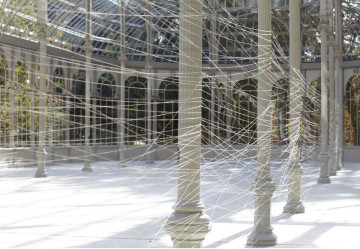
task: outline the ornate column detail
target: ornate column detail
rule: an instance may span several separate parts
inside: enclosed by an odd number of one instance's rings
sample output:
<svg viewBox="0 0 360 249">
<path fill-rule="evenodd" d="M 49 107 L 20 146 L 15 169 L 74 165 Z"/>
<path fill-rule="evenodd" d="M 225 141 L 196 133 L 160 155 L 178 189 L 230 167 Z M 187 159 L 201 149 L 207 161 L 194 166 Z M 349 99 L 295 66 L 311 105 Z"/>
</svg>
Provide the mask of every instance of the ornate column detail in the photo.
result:
<svg viewBox="0 0 360 249">
<path fill-rule="evenodd" d="M 327 13 L 327 0 L 320 0 L 320 27 L 319 25 L 321 40 L 321 151 L 319 156 L 320 166 L 320 175 L 317 182 L 323 184 L 330 183 L 328 168 L 329 157 L 328 150 L 328 91 L 327 87 L 328 75 L 327 63 L 328 41 L 328 35 L 329 23 Z"/>
<path fill-rule="evenodd" d="M 258 3 L 258 85 L 257 112 L 257 174 L 254 183 L 251 188 L 254 195 L 254 227 L 252 232 L 249 236 L 247 242 L 247 246 L 274 246 L 277 242 L 277 238 L 273 231 L 271 224 L 271 198 L 275 190 L 275 185 L 270 174 L 271 146 L 271 115 L 272 111 L 271 98 L 272 87 L 271 62 L 272 51 L 271 42 L 271 1 L 265 0 L 259 0 Z"/>
<path fill-rule="evenodd" d="M 39 120 L 38 143 L 38 149 L 36 153 L 37 163 L 37 170 L 35 174 L 35 178 L 48 177 L 45 170 L 46 148 L 45 149 L 46 141 L 46 129 L 45 125 L 46 113 L 46 68 L 46 50 L 47 28 L 47 0 L 38 0 L 38 13 L 37 17 L 38 19 L 37 23 L 38 27 L 38 36 L 40 45 L 39 50 L 40 71 L 39 101 Z"/>
<path fill-rule="evenodd" d="M 180 39 L 179 68 L 179 104 L 179 140 L 180 158 L 178 166 L 178 198 L 174 207 L 174 211 L 167 221 L 166 226 L 166 231 L 171 237 L 174 247 L 180 248 L 187 247 L 201 247 L 204 239 L 210 228 L 210 219 L 204 212 L 204 207 L 201 202 L 200 193 L 200 171 L 201 149 L 201 116 L 202 48 L 202 12 L 203 0 L 185 0 L 180 2 L 180 31 L 179 35 Z"/>
<path fill-rule="evenodd" d="M 289 27 L 290 34 L 290 109 L 290 136 L 291 146 L 290 163 L 287 170 L 288 184 L 288 199 L 283 211 L 285 213 L 304 213 L 304 207 L 301 200 L 301 179 L 303 174 L 303 170 L 300 161 L 300 149 L 299 144 L 301 124 L 301 109 L 302 105 L 301 82 L 302 84 L 301 67 L 300 20 L 300 0 L 290 0 L 290 29 Z"/>
<path fill-rule="evenodd" d="M 93 170 L 90 164 L 90 158 L 93 154 L 93 150 L 90 145 L 90 124 L 91 114 L 90 110 L 91 106 L 91 81 L 90 83 L 91 75 L 91 54 L 93 49 L 92 45 L 91 32 L 91 20 L 92 4 L 92 0 L 85 0 L 86 10 L 86 25 L 85 32 L 86 30 L 85 39 L 85 43 L 84 48 L 86 55 L 86 61 L 85 65 L 86 69 L 85 90 L 85 136 L 84 165 L 81 171 L 88 172 L 92 172 Z"/>
</svg>

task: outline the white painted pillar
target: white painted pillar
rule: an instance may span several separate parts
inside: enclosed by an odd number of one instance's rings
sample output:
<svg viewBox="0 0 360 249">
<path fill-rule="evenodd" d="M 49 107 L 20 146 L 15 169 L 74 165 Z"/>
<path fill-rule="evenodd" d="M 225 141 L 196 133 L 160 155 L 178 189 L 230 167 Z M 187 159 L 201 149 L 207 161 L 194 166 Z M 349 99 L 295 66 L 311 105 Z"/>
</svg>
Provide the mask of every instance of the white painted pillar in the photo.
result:
<svg viewBox="0 0 360 249">
<path fill-rule="evenodd" d="M 85 140 L 84 161 L 84 165 L 81 171 L 88 172 L 92 172 L 93 170 L 90 164 L 90 156 L 92 153 L 90 146 L 90 120 L 91 116 L 90 112 L 91 102 L 91 84 L 90 80 L 91 76 L 91 55 L 92 51 L 91 26 L 91 22 L 92 0 L 85 0 L 86 10 L 86 15 L 85 42 L 84 49 L 86 53 L 86 66 L 85 64 L 86 69 L 85 90 Z"/>
<path fill-rule="evenodd" d="M 120 74 L 120 101 L 118 111 L 118 120 L 119 118 L 118 124 L 120 129 L 119 150 L 119 162 L 118 167 L 121 168 L 126 167 L 125 148 L 126 150 L 125 143 L 125 110 L 125 84 L 126 76 L 125 72 L 126 68 L 126 63 L 127 57 L 126 59 L 125 38 L 125 4 L 124 0 L 121 0 L 119 7 L 120 19 L 120 54 L 119 58 L 121 71 Z"/>
<path fill-rule="evenodd" d="M 336 140 L 335 133 L 335 65 L 334 48 L 335 42 L 334 31 L 333 24 L 334 26 L 333 9 L 333 3 L 332 5 L 333 0 L 328 0 L 328 4 L 329 8 L 328 7 L 329 25 L 329 86 L 330 90 L 329 103 L 330 112 L 329 125 L 329 150 L 328 148 L 329 156 L 329 176 L 336 176 L 336 160 L 337 162 L 336 156 L 335 149 L 336 151 L 335 144 L 335 138 Z"/>
<path fill-rule="evenodd" d="M 174 207 L 174 211 L 167 221 L 166 230 L 173 241 L 173 246 L 178 248 L 189 247 L 201 247 L 204 239 L 210 228 L 210 218 L 204 212 L 204 207 L 201 202 L 200 193 L 200 171 L 201 149 L 201 121 L 202 65 L 202 12 L 203 0 L 184 0 L 180 2 L 180 29 L 179 36 L 180 38 L 179 61 L 179 140 L 180 158 L 178 166 L 178 198 Z"/>
<path fill-rule="evenodd" d="M 40 46 L 39 52 L 40 62 L 40 72 L 39 103 L 39 119 L 38 142 L 38 149 L 36 153 L 37 161 L 37 170 L 34 177 L 46 177 L 47 175 L 45 169 L 45 161 L 46 153 L 45 149 L 46 137 L 45 122 L 46 114 L 45 116 L 46 106 L 46 68 L 47 64 L 46 57 L 47 21 L 47 0 L 38 0 L 38 16 L 37 14 L 38 22 L 38 34 Z"/>
<path fill-rule="evenodd" d="M 335 40 L 336 44 L 335 49 L 336 47 L 335 54 L 335 82 L 336 94 L 336 114 L 337 132 L 336 130 L 337 138 L 337 149 L 338 147 L 337 156 L 336 169 L 339 170 L 343 167 L 344 163 L 344 152 L 343 154 L 344 148 L 344 87 L 343 76 L 342 53 L 343 36 L 342 31 L 343 26 L 342 15 L 342 0 L 335 0 L 335 23 L 336 35 Z"/>
<path fill-rule="evenodd" d="M 272 112 L 271 95 L 273 82 L 271 72 L 272 51 L 271 44 L 271 1 L 267 0 L 258 0 L 258 87 L 257 110 L 257 145 L 258 149 L 257 162 L 257 173 L 255 182 L 252 186 L 252 190 L 254 195 L 254 227 L 252 233 L 248 236 L 247 246 L 274 246 L 277 242 L 277 238 L 272 231 L 271 220 L 271 198 L 275 190 L 275 185 L 270 174 L 271 132 L 272 128 L 271 117 Z"/>
<path fill-rule="evenodd" d="M 323 184 L 331 182 L 329 177 L 328 166 L 329 159 L 328 150 L 328 90 L 327 86 L 328 78 L 327 57 L 328 53 L 328 27 L 327 4 L 327 0 L 320 0 L 320 24 L 321 48 L 321 151 L 319 156 L 320 162 L 320 175 L 317 182 Z"/>
<path fill-rule="evenodd" d="M 299 140 L 300 142 L 301 119 L 302 99 L 301 84 L 302 86 L 301 65 L 301 50 L 300 17 L 300 10 L 301 0 L 291 0 L 289 8 L 290 8 L 289 28 L 290 36 L 290 110 L 290 138 L 291 146 L 290 163 L 287 170 L 288 186 L 288 197 L 286 206 L 284 208 L 284 213 L 304 213 L 304 207 L 301 200 L 301 179 L 303 174 L 303 170 L 300 161 L 300 147 Z"/>
</svg>

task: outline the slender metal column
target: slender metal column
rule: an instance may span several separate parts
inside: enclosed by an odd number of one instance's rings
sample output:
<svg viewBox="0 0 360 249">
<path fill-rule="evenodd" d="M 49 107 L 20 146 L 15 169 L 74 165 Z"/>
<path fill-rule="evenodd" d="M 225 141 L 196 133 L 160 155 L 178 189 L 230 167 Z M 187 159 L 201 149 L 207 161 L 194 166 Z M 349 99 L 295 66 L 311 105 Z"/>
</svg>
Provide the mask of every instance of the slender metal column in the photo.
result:
<svg viewBox="0 0 360 249">
<path fill-rule="evenodd" d="M 70 124 L 69 120 L 70 114 L 70 97 L 67 93 L 64 97 L 65 99 L 65 114 L 66 112 L 65 121 L 65 142 L 66 146 L 70 147 Z"/>
<path fill-rule="evenodd" d="M 92 126 L 91 128 L 92 136 L 91 142 L 93 146 L 93 148 L 97 146 L 97 128 L 98 130 L 97 123 L 97 97 L 96 86 L 97 88 L 96 84 L 91 84 L 90 88 L 91 104 L 92 110 L 93 110 L 90 116 L 90 117 L 92 120 Z M 96 83 L 97 75 L 94 69 L 93 74 L 94 83 Z M 94 155 L 94 158 L 96 158 L 96 155 Z"/>
<path fill-rule="evenodd" d="M 226 85 L 226 140 L 227 146 L 230 150 L 231 146 L 231 138 L 232 134 L 231 119 L 232 115 L 231 111 L 232 109 L 231 102 L 232 104 L 232 99 L 231 82 L 228 81 Z M 231 78 L 228 76 L 227 74 L 227 78 Z M 229 150 L 228 153 L 231 153 Z"/>
<path fill-rule="evenodd" d="M 9 90 L 9 98 L 10 100 L 14 100 L 15 98 L 15 94 L 17 90 L 17 87 L 18 83 L 15 78 L 15 69 L 16 65 L 14 60 L 13 51 L 11 51 L 11 60 L 9 63 L 9 77 L 10 81 Z M 10 101 L 10 112 L 9 115 L 10 115 L 9 132 L 10 137 L 9 140 L 9 144 L 10 148 L 15 149 L 15 115 L 17 110 L 15 110 L 15 101 Z M 12 164 L 14 161 L 14 154 L 12 157 Z"/>
<path fill-rule="evenodd" d="M 204 212 L 204 207 L 200 199 L 200 171 L 201 149 L 201 116 L 202 48 L 202 12 L 203 0 L 184 0 L 180 2 L 180 31 L 179 74 L 180 78 L 179 91 L 179 142 L 180 156 L 178 172 L 178 198 L 174 207 L 174 211 L 167 221 L 166 230 L 171 237 L 174 247 L 201 247 L 204 239 L 210 228 L 210 218 Z"/>
<path fill-rule="evenodd" d="M 152 90 L 154 87 L 154 77 L 152 64 L 153 44 L 153 38 L 152 19 L 151 15 L 152 13 L 152 9 L 151 0 L 147 0 L 146 5 L 147 12 L 146 19 L 147 44 L 147 56 L 146 60 L 147 78 L 147 98 L 146 96 L 147 102 L 147 142 L 148 146 L 147 150 L 146 163 L 150 164 L 154 164 L 153 155 L 153 145 L 152 136 L 153 132 L 152 125 Z"/>
<path fill-rule="evenodd" d="M 85 90 L 85 138 L 84 165 L 81 171 L 88 172 L 92 172 L 93 170 L 90 164 L 90 155 L 92 154 L 92 150 L 90 146 L 90 120 L 91 116 L 90 112 L 91 104 L 91 84 L 90 80 L 91 76 L 91 59 L 92 47 L 91 30 L 92 0 L 85 0 L 86 10 L 86 27 L 85 42 L 84 49 L 86 53 L 86 66 L 85 64 L 86 69 Z"/>
<path fill-rule="evenodd" d="M 290 0 L 290 7 L 289 29 L 290 35 L 290 139 L 292 147 L 290 157 L 291 162 L 287 170 L 288 184 L 288 198 L 286 206 L 284 208 L 284 213 L 304 213 L 304 207 L 301 200 L 301 178 L 303 174 L 303 170 L 300 161 L 300 149 L 299 144 L 301 124 L 301 112 L 302 104 L 301 83 L 302 79 L 301 74 L 301 66 L 300 21 L 300 0 Z"/>
<path fill-rule="evenodd" d="M 45 162 L 46 152 L 45 148 L 46 140 L 45 120 L 46 116 L 45 114 L 46 108 L 46 67 L 47 63 L 46 58 L 46 50 L 47 28 L 47 0 L 38 0 L 38 13 L 37 18 L 39 43 L 40 43 L 39 55 L 40 59 L 40 76 L 39 99 L 39 125 L 38 138 L 39 140 L 38 145 L 38 149 L 36 153 L 37 159 L 37 170 L 34 177 L 46 177 L 47 175 L 45 169 Z"/>
<path fill-rule="evenodd" d="M 36 89 L 32 89 L 32 90 L 30 93 L 31 108 L 30 123 L 30 130 L 31 134 L 30 135 L 31 147 L 35 148 L 36 147 L 35 134 L 36 130 L 35 129 L 35 113 L 36 109 L 35 105 Z M 37 65 L 35 56 L 32 56 L 32 62 L 31 66 L 32 72 L 30 76 L 31 81 L 32 83 L 36 82 L 36 77 Z"/>
<path fill-rule="evenodd" d="M 329 156 L 329 176 L 336 176 L 336 162 L 337 160 L 335 150 L 336 150 L 335 145 L 335 100 L 335 68 L 334 47 L 335 43 L 334 36 L 334 31 L 333 24 L 334 26 L 333 7 L 333 3 L 332 5 L 333 0 L 328 0 L 328 4 L 329 8 L 328 7 L 329 25 L 329 86 L 330 90 L 329 103 L 330 110 L 329 127 L 329 150 L 328 148 Z"/>
<path fill-rule="evenodd" d="M 150 63 L 149 64 L 148 68 L 147 87 L 147 98 L 146 96 L 147 104 L 147 140 L 148 146 L 147 150 L 146 163 L 148 164 L 152 164 L 154 163 L 153 154 L 153 148 L 154 150 L 152 135 L 153 135 L 152 120 L 153 115 L 152 114 L 152 90 L 154 87 L 154 77 L 153 70 Z"/>
<path fill-rule="evenodd" d="M 157 144 L 158 133 L 157 130 L 157 120 L 158 102 L 159 98 L 158 93 L 154 93 L 152 97 L 152 103 L 153 117 L 152 122 L 153 138 L 154 142 L 153 144 L 153 148 L 155 151 L 158 145 Z M 154 88 L 155 90 L 155 85 L 158 86 L 158 81 L 155 77 L 154 82 Z"/>
<path fill-rule="evenodd" d="M 120 130 L 119 138 L 119 162 L 118 167 L 121 168 L 126 167 L 125 160 L 125 138 L 124 140 L 125 134 L 125 84 L 126 76 L 125 71 L 126 67 L 126 63 L 127 57 L 126 59 L 125 40 L 125 4 L 124 0 L 119 0 L 120 2 L 119 6 L 120 20 L 120 54 L 119 58 L 121 71 L 120 76 L 120 101 L 118 111 L 118 117 L 119 121 L 118 122 Z"/>
<path fill-rule="evenodd" d="M 336 83 L 335 84 L 337 96 L 336 102 L 337 116 L 336 114 L 337 120 L 336 119 L 337 127 L 337 148 L 338 146 L 336 169 L 339 170 L 343 167 L 344 163 L 344 152 L 343 154 L 344 148 L 344 85 L 343 78 L 342 51 L 343 37 L 342 30 L 343 26 L 342 19 L 342 0 L 335 0 L 335 26 L 336 32 L 335 43 L 336 41 L 335 50 L 335 79 Z"/>
<path fill-rule="evenodd" d="M 327 4 L 327 0 L 320 0 L 320 24 L 321 48 L 321 151 L 319 156 L 320 162 L 320 175 L 317 182 L 323 184 L 331 182 L 329 177 L 328 166 L 329 157 L 328 152 L 328 91 L 327 87 L 328 77 L 327 58 L 328 46 L 328 27 Z"/>
<path fill-rule="evenodd" d="M 255 211 L 254 220 L 254 227 L 252 232 L 248 238 L 247 246 L 274 246 L 277 242 L 277 238 L 272 231 L 271 220 L 271 198 L 275 190 L 275 184 L 272 180 L 270 173 L 271 135 L 271 115 L 272 111 L 271 96 L 272 83 L 271 70 L 271 58 L 272 54 L 271 41 L 271 1 L 267 0 L 258 0 L 258 88 L 257 111 L 257 145 L 258 149 L 257 162 L 257 173 L 255 182 L 252 186 L 252 190 L 254 195 L 254 207 Z"/>
<path fill-rule="evenodd" d="M 55 119 L 54 118 L 54 108 L 52 99 L 54 98 L 54 89 L 53 84 L 49 83 L 48 82 L 46 91 L 47 93 L 47 98 L 46 102 L 47 109 L 46 107 L 47 124 L 48 124 L 46 128 L 48 141 L 47 142 L 47 151 L 48 155 L 47 157 L 50 162 L 52 162 L 54 158 L 53 159 L 54 143 L 54 130 L 53 132 Z M 52 59 L 50 59 L 50 63 L 49 78 L 49 82 L 51 79 L 51 72 L 53 72 L 53 63 L 54 63 Z M 49 64 L 48 62 L 47 65 Z"/>
<path fill-rule="evenodd" d="M 71 74 L 70 65 L 68 65 L 67 72 L 68 77 L 66 77 L 65 82 L 65 97 L 64 95 L 65 103 L 65 114 L 66 112 L 65 119 L 65 141 L 66 139 L 65 143 L 68 148 L 70 148 L 71 144 L 70 139 L 70 99 L 70 87 L 71 83 L 70 76 Z"/>
</svg>

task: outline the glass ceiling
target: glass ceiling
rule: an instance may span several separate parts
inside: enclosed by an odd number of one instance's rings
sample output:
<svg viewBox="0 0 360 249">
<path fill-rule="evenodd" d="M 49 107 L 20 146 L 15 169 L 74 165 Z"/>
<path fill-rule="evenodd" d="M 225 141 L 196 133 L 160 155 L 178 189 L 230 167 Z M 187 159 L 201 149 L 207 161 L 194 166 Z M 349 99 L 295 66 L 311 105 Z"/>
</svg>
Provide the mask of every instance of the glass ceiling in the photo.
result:
<svg viewBox="0 0 360 249">
<path fill-rule="evenodd" d="M 252 58 L 256 56 L 257 46 L 256 30 L 257 26 L 257 11 L 256 0 L 204 0 L 203 20 L 204 35 L 203 44 L 203 62 L 208 63 L 210 54 L 218 56 L 220 63 L 251 63 Z M 148 1 L 144 0 L 125 0 L 125 47 L 127 59 L 136 61 L 145 60 L 148 53 L 146 25 L 148 19 L 153 30 L 152 49 L 152 57 L 153 61 L 170 62 L 178 61 L 179 0 L 154 0 L 150 1 L 151 9 L 146 8 Z M 48 7 L 49 35 L 48 44 L 78 53 L 84 53 L 83 49 L 85 33 L 85 13 L 84 0 L 48 0 Z M 122 32 L 120 25 L 120 0 L 93 0 L 92 25 L 93 50 L 94 55 L 116 58 L 120 56 L 120 36 Z M 2 32 L 26 39 L 37 40 L 36 29 L 36 10 L 37 0 L 0 0 Z M 301 8 L 302 27 L 303 61 L 308 62 L 319 62 L 320 49 L 319 30 L 319 0 L 304 0 Z M 343 6 L 344 60 L 350 60 L 360 59 L 360 0 L 343 0 Z M 280 59 L 288 55 L 289 44 L 288 29 L 289 16 L 288 7 L 288 0 L 273 0 L 273 31 L 277 46 L 284 52 L 275 49 L 275 53 Z M 216 23 L 216 29 L 212 28 L 210 23 Z M 214 44 L 217 39 L 218 47 Z"/>
</svg>

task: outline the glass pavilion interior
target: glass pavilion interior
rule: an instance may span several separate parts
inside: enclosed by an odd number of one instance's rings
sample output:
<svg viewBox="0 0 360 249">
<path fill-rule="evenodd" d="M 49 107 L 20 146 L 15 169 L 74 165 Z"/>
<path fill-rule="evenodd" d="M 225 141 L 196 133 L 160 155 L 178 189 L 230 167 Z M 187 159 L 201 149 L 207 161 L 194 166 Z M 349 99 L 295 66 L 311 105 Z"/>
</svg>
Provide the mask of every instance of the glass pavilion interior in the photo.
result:
<svg viewBox="0 0 360 249">
<path fill-rule="evenodd" d="M 152 238 L 160 231 L 165 231 L 175 247 L 201 247 L 211 229 L 211 209 L 226 207 L 220 202 L 208 209 L 199 188 L 212 175 L 219 176 L 218 188 L 231 189 L 228 184 L 238 174 L 250 184 L 236 190 L 248 198 L 246 206 L 253 211 L 254 224 L 244 235 L 248 246 L 275 246 L 282 235 L 272 230 L 270 208 L 272 198 L 282 195 L 286 197 L 283 210 L 285 214 L 301 214 L 305 212 L 307 193 L 306 186 L 315 174 L 315 184 L 327 184 L 345 168 L 344 163 L 358 162 L 360 158 L 360 2 L 356 0 L 28 0 L 0 0 L 0 166 L 5 180 L 7 168 L 32 170 L 32 178 L 41 180 L 50 178 L 56 167 L 72 170 L 77 167 L 82 176 L 100 175 L 107 171 L 100 166 L 108 164 L 121 175 L 121 171 L 133 176 L 134 184 L 157 173 L 166 179 L 170 175 L 176 181 L 166 195 L 177 196 L 172 214 L 170 208 L 162 226 L 153 229 Z M 227 175 L 221 169 L 227 166 L 240 172 Z M 124 202 L 132 202 L 124 197 Z"/>
</svg>

